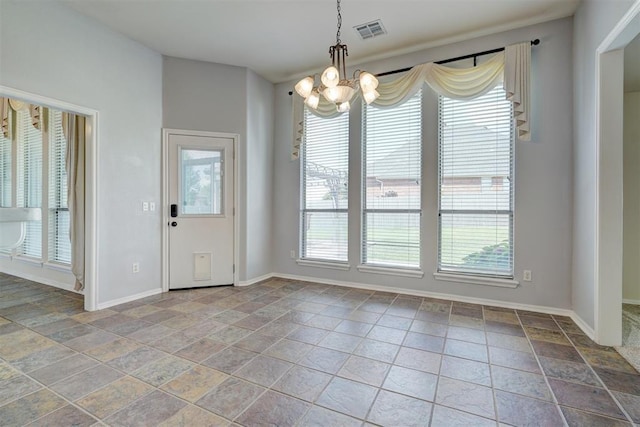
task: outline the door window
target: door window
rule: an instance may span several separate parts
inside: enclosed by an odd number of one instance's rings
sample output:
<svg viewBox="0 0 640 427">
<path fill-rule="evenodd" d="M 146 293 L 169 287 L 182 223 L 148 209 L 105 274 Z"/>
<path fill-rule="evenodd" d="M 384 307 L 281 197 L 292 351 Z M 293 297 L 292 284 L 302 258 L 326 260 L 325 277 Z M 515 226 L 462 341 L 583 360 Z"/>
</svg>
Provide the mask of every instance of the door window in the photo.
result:
<svg viewBox="0 0 640 427">
<path fill-rule="evenodd" d="M 223 215 L 223 181 L 224 177 L 223 150 L 214 150 L 182 148 L 180 157 L 181 177 L 180 193 L 181 207 L 181 215 Z"/>
</svg>

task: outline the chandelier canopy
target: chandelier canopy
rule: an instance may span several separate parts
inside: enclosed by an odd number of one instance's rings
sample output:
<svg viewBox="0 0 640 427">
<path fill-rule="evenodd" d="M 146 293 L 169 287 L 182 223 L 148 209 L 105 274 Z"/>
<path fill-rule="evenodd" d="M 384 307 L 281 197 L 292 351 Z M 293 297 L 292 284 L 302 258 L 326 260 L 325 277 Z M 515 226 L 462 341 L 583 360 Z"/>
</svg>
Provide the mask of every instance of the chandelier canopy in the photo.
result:
<svg viewBox="0 0 640 427">
<path fill-rule="evenodd" d="M 342 112 L 350 111 L 350 102 L 360 89 L 363 98 L 368 105 L 380 96 L 376 89 L 378 85 L 378 79 L 370 73 L 357 69 L 350 80 L 346 75 L 346 58 L 348 54 L 347 45 L 341 43 L 340 35 L 342 22 L 340 0 L 337 0 L 337 23 L 336 44 L 328 48 L 332 64 L 324 70 L 320 76 L 320 84 L 316 85 L 316 75 L 305 77 L 295 85 L 296 92 L 305 99 L 305 104 L 314 110 L 318 108 L 321 94 L 328 101 L 336 105 L 337 111 Z"/>
</svg>

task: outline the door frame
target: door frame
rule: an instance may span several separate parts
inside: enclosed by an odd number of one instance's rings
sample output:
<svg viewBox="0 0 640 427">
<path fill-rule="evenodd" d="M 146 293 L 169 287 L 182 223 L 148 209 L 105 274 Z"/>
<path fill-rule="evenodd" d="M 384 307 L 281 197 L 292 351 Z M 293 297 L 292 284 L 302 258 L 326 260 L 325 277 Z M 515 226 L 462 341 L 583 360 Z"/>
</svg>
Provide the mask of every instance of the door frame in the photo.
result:
<svg viewBox="0 0 640 427">
<path fill-rule="evenodd" d="M 233 162 L 234 166 L 233 183 L 233 229 L 233 262 L 235 266 L 233 276 L 233 285 L 238 286 L 239 268 L 239 211 L 238 207 L 239 195 L 239 160 L 238 149 L 239 135 L 230 133 L 162 128 L 162 201 L 161 205 L 162 213 L 162 270 L 161 274 L 162 288 L 162 292 L 169 292 L 169 228 L 164 224 L 168 224 L 169 220 L 169 139 L 172 135 L 195 136 L 221 138 L 230 138 L 233 142 Z"/>
<path fill-rule="evenodd" d="M 624 93 L 623 89 L 624 47 L 637 35 L 640 24 L 640 0 L 636 0 L 598 47 L 596 51 L 596 110 L 595 114 L 596 156 L 595 173 L 596 177 L 595 202 L 595 251 L 594 276 L 595 280 L 594 293 L 594 331 L 595 339 L 598 344 L 611 346 L 620 345 L 622 337 L 622 260 L 623 238 L 622 220 L 623 212 L 623 177 L 622 166 L 623 144 L 623 127 L 622 118 Z"/>
</svg>

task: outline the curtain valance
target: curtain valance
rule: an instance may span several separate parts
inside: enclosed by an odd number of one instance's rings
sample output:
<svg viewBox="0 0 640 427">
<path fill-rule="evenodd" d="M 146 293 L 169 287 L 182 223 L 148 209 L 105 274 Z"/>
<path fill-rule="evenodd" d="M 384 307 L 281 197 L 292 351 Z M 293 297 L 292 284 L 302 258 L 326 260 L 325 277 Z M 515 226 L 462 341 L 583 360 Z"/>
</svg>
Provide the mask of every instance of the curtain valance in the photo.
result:
<svg viewBox="0 0 640 427">
<path fill-rule="evenodd" d="M 401 104 L 411 98 L 426 82 L 436 93 L 450 98 L 464 100 L 471 99 L 485 94 L 502 81 L 507 97 L 513 103 L 518 139 L 526 141 L 530 140 L 529 106 L 530 90 L 530 57 L 531 45 L 529 41 L 505 47 L 505 52 L 498 53 L 480 65 L 470 68 L 453 68 L 431 62 L 415 66 L 402 76 L 392 81 L 380 83 L 377 89 L 381 96 L 371 104 L 379 108 L 389 108 Z M 293 140 L 292 159 L 297 159 L 304 129 L 303 113 L 304 105 L 301 98 L 294 93 L 293 98 Z M 342 114 L 337 112 L 334 105 L 321 97 L 318 109 L 309 111 L 318 116 L 328 118 Z"/>
<path fill-rule="evenodd" d="M 2 133 L 5 138 L 11 138 L 11 124 L 9 118 L 9 111 L 10 107 L 13 111 L 28 110 L 31 116 L 32 124 L 36 129 L 40 130 L 42 125 L 41 112 L 42 107 L 38 105 L 28 103 L 14 99 L 4 98 L 0 98 L 0 118 Z"/>
</svg>

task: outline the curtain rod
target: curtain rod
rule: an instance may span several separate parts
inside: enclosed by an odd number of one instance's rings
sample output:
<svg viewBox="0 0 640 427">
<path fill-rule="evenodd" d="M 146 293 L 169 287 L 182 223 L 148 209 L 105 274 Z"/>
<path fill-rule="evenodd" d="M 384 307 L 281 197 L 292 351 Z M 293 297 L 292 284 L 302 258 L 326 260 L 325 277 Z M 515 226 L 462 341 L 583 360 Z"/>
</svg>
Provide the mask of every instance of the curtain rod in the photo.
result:
<svg viewBox="0 0 640 427">
<path fill-rule="evenodd" d="M 443 60 L 435 61 L 436 64 L 444 64 L 466 59 L 474 58 L 474 66 L 477 66 L 476 61 L 477 57 L 500 52 L 506 49 L 503 47 L 490 50 L 479 52 L 461 56 Z M 389 71 L 376 74 L 376 77 L 379 77 L 396 74 L 408 71 L 414 67 L 408 67 Z M 531 41 L 531 46 L 536 46 L 540 44 L 540 39 L 535 39 Z M 293 93 L 293 91 L 289 91 L 290 97 Z"/>
<path fill-rule="evenodd" d="M 477 66 L 476 61 L 477 57 L 500 52 L 506 49 L 503 47 L 490 50 L 474 53 L 453 58 L 437 61 L 434 62 L 437 64 L 444 64 L 466 59 L 473 58 L 474 60 L 474 66 Z M 398 69 L 377 74 L 376 73 L 376 77 L 391 75 L 408 71 L 414 67 L 405 67 L 407 68 Z M 531 41 L 531 46 L 536 46 L 540 44 L 540 39 L 536 39 Z"/>
</svg>

